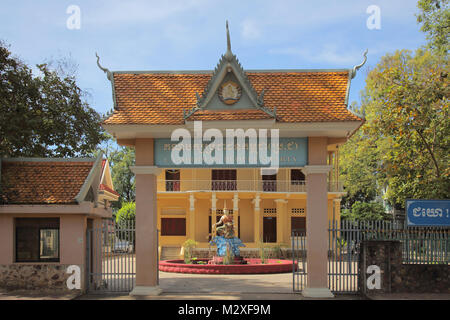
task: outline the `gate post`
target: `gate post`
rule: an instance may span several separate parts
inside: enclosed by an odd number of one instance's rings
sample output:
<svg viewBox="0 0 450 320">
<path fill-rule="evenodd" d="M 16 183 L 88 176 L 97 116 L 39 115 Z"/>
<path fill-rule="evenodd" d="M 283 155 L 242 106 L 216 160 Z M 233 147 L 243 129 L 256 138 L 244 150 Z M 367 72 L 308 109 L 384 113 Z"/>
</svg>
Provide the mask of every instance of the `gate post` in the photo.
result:
<svg viewBox="0 0 450 320">
<path fill-rule="evenodd" d="M 329 298 L 334 297 L 328 287 L 328 273 L 327 269 L 328 261 L 328 200 L 327 175 L 331 168 L 329 165 L 308 165 L 302 170 L 307 177 L 307 212 L 306 227 L 307 231 L 306 235 L 307 241 L 306 245 L 307 249 L 307 287 L 302 291 L 302 295 L 306 297 L 323 298 Z"/>
<path fill-rule="evenodd" d="M 136 166 L 130 168 L 136 176 L 136 246 L 136 283 L 134 288 L 130 295 L 159 295 L 162 291 L 158 285 L 158 262 L 157 256 L 158 252 L 157 241 L 157 175 L 162 171 L 153 165 L 153 151 L 153 139 L 138 139 L 135 144 L 136 160 Z"/>
</svg>

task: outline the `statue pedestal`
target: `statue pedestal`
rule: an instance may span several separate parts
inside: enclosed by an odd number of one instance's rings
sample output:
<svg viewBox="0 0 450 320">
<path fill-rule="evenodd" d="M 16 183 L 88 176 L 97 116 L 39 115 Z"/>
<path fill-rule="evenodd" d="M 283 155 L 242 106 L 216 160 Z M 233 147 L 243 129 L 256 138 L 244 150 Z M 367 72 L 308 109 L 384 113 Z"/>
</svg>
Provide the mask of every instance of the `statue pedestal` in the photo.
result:
<svg viewBox="0 0 450 320">
<path fill-rule="evenodd" d="M 243 247 L 245 246 L 240 239 L 236 237 L 230 238 L 226 238 L 222 236 L 215 236 L 210 242 L 210 244 L 214 245 L 214 243 L 217 247 L 217 256 L 222 257 L 224 257 L 227 253 L 227 249 L 230 250 L 233 255 L 233 256 L 238 257 L 240 256 L 240 252 L 239 247 Z"/>
<path fill-rule="evenodd" d="M 216 265 L 220 265 L 223 264 L 223 257 L 215 256 L 210 260 L 209 259 L 208 264 Z M 234 257 L 234 260 L 232 264 L 247 264 L 247 262 L 243 257 L 239 256 L 238 257 Z"/>
</svg>

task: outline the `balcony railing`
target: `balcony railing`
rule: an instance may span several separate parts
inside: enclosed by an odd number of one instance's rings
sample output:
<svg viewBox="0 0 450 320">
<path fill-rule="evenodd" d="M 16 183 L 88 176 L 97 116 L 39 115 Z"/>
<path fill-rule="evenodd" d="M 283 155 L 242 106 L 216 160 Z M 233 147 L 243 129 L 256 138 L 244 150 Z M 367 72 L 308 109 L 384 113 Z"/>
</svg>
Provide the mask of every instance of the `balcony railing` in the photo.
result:
<svg viewBox="0 0 450 320">
<path fill-rule="evenodd" d="M 307 182 L 300 180 L 286 181 L 288 180 L 267 180 L 263 181 L 245 180 L 165 180 L 158 180 L 158 192 L 181 192 L 204 191 L 243 191 L 266 192 L 289 192 L 306 193 L 307 189 Z M 343 192 L 342 183 L 332 181 L 328 183 L 328 192 Z"/>
</svg>

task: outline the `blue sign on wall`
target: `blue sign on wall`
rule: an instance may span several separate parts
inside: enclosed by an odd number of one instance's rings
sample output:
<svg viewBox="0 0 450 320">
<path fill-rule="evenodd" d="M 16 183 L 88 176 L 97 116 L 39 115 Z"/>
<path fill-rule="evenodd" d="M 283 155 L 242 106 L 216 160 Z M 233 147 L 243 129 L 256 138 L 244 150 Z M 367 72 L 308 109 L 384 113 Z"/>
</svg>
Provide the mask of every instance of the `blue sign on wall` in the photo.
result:
<svg viewBox="0 0 450 320">
<path fill-rule="evenodd" d="M 450 226 L 450 200 L 407 200 L 406 203 L 407 218 L 407 222 L 408 226 Z"/>
<path fill-rule="evenodd" d="M 154 147 L 155 165 L 162 168 L 235 168 L 268 167 L 271 165 L 264 165 L 259 162 L 259 155 L 257 164 L 252 164 L 248 161 L 249 157 L 249 150 L 248 141 L 246 141 L 245 150 L 245 164 L 237 163 L 236 154 L 234 164 L 227 164 L 225 159 L 226 155 L 226 149 L 225 145 L 223 153 L 224 159 L 221 164 L 214 164 L 208 165 L 203 162 L 200 164 L 195 164 L 194 157 L 195 149 L 191 154 L 191 163 L 175 164 L 172 160 L 171 154 L 173 149 L 178 143 L 166 138 L 154 139 Z M 302 167 L 308 164 L 308 142 L 307 138 L 279 138 L 279 167 Z M 210 143 L 206 141 L 203 145 L 203 149 Z M 270 139 L 268 143 L 270 150 Z M 235 148 L 237 148 L 237 144 L 235 144 Z M 269 149 L 268 157 L 270 153 Z"/>
</svg>

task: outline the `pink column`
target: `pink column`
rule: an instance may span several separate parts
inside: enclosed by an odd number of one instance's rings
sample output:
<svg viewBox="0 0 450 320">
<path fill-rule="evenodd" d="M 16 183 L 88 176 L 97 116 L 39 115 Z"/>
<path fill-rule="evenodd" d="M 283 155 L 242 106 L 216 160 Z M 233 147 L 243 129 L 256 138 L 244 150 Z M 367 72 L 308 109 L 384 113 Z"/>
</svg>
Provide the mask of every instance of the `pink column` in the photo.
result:
<svg viewBox="0 0 450 320">
<path fill-rule="evenodd" d="M 328 288 L 327 280 L 328 276 L 327 272 L 328 256 L 328 202 L 327 195 L 328 191 L 327 182 L 328 174 L 331 168 L 327 163 L 327 138 L 318 137 L 316 138 L 309 138 L 309 165 L 302 170 L 307 177 L 307 204 L 306 227 L 307 267 L 307 286 L 302 293 L 305 297 L 313 297 L 317 298 L 330 297 L 334 296 Z"/>
<path fill-rule="evenodd" d="M 156 178 L 160 170 L 153 166 L 153 139 L 143 139 L 137 141 L 135 146 L 136 150 L 136 165 L 130 169 L 136 174 L 136 260 L 136 285 L 130 295 L 158 295 L 162 292 L 157 283 L 158 276 L 157 253 L 158 253 L 157 242 L 157 189 Z"/>
</svg>

